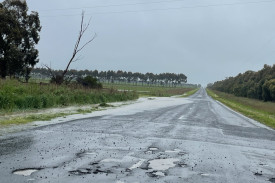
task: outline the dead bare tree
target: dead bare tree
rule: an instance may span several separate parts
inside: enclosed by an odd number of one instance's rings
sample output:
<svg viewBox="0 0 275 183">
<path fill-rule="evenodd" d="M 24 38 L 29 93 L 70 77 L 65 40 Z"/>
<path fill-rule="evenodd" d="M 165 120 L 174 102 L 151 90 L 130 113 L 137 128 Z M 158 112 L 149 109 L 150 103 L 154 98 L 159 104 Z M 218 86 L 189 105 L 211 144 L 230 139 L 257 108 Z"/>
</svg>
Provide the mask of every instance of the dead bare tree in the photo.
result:
<svg viewBox="0 0 275 183">
<path fill-rule="evenodd" d="M 82 39 L 84 35 L 88 29 L 89 28 L 91 19 L 89 20 L 87 24 L 85 23 L 84 22 L 85 16 L 85 12 L 83 11 L 82 10 L 81 23 L 80 29 L 77 40 L 74 47 L 73 53 L 65 69 L 62 73 L 63 74 L 55 75 L 51 68 L 45 65 L 45 66 L 50 72 L 52 76 L 52 81 L 57 84 L 61 84 L 65 82 L 63 81 L 67 81 L 66 79 L 66 75 L 68 71 L 71 64 L 72 63 L 77 61 L 80 60 L 80 56 L 76 57 L 84 48 L 96 38 L 96 34 L 93 35 L 93 37 L 83 44 L 81 44 Z M 71 79 L 69 76 L 68 80 L 70 81 Z"/>
</svg>

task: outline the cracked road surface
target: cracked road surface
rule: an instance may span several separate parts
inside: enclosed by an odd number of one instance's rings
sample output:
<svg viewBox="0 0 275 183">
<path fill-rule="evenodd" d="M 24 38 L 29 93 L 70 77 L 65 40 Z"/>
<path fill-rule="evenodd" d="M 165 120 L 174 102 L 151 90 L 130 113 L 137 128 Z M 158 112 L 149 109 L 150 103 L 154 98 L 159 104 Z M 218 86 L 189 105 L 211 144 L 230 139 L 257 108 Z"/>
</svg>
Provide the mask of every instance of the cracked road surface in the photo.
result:
<svg viewBox="0 0 275 183">
<path fill-rule="evenodd" d="M 146 99 L 145 104 L 132 104 L 116 110 L 111 114 L 46 126 L 11 134 L 0 137 L 0 183 L 27 182 L 65 182 L 90 182 L 132 183 L 155 182 L 188 182 L 192 183 L 205 182 L 259 183 L 264 182 L 275 182 L 275 132 L 254 121 L 234 112 L 208 97 L 204 89 L 200 89 L 196 94 L 188 98 L 169 98 L 152 100 Z M 137 108 L 135 112 L 126 112 L 133 108 Z"/>
</svg>

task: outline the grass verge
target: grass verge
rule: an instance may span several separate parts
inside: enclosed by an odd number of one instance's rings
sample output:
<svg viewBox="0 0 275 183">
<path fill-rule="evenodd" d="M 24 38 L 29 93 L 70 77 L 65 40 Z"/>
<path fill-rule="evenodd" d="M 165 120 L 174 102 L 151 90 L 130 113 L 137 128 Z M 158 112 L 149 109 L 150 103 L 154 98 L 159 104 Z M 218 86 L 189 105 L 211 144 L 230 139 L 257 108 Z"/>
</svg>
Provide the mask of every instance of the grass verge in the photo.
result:
<svg viewBox="0 0 275 183">
<path fill-rule="evenodd" d="M 90 89 L 84 88 L 78 85 L 72 85 L 60 86 L 52 84 L 48 84 L 44 85 L 32 83 L 25 84 L 14 80 L 0 80 L 0 115 L 4 113 L 12 112 L 16 112 L 18 110 L 24 110 L 43 109 L 55 107 L 60 107 L 72 105 L 99 104 L 99 103 L 114 102 L 130 100 L 137 99 L 138 95 L 134 92 L 120 92 L 116 90 L 108 89 L 99 90 L 95 89 Z"/>
<path fill-rule="evenodd" d="M 183 94 L 181 97 L 188 97 L 196 93 L 199 89 L 199 88 L 195 89 L 194 89 Z"/>
<path fill-rule="evenodd" d="M 17 117 L 13 117 L 9 119 L 5 119 L 0 121 L 0 128 L 1 126 L 4 127 L 10 125 L 18 125 L 25 124 L 36 121 L 48 121 L 52 119 L 60 117 L 64 117 L 68 115 L 76 114 L 78 113 L 58 113 L 54 114 L 35 114 L 24 116 Z"/>
<path fill-rule="evenodd" d="M 66 118 L 66 116 L 77 114 L 84 114 L 91 113 L 95 111 L 100 111 L 107 107 L 115 107 L 115 106 L 107 104 L 108 103 L 101 103 L 101 104 L 90 106 L 78 106 L 66 108 L 62 109 L 62 111 L 56 112 L 52 112 L 52 108 L 51 110 L 44 113 L 38 112 L 40 111 L 35 112 L 35 111 L 30 112 L 26 112 L 20 113 L 16 115 L 8 115 L 0 118 L 0 128 L 2 127 L 6 127 L 10 125 L 18 125 L 25 124 L 36 121 L 47 121 L 60 117 Z"/>
<path fill-rule="evenodd" d="M 46 121 L 54 118 L 72 114 L 92 112 L 90 109 L 75 111 L 72 113 L 64 112 L 66 113 L 55 112 L 52 114 L 43 114 L 45 109 L 54 108 L 63 108 L 67 106 L 80 106 L 94 104 L 100 104 L 100 107 L 108 107 L 108 102 L 116 102 L 138 99 L 138 94 L 134 92 L 119 91 L 111 89 L 104 89 L 100 90 L 96 89 L 88 89 L 75 84 L 69 85 L 64 85 L 60 86 L 52 84 L 22 83 L 15 80 L 8 80 L 10 79 L 2 80 L 0 78 L 0 126 L 6 126 L 10 124 L 23 124 L 35 121 Z M 38 114 L 38 110 L 43 111 Z"/>
<path fill-rule="evenodd" d="M 265 102 L 253 99 L 246 98 L 242 97 L 237 97 L 233 95 L 225 93 L 207 89 L 207 93 L 214 99 L 226 105 L 236 111 L 246 116 L 264 124 L 274 129 L 275 129 L 275 103 L 273 102 Z"/>
</svg>

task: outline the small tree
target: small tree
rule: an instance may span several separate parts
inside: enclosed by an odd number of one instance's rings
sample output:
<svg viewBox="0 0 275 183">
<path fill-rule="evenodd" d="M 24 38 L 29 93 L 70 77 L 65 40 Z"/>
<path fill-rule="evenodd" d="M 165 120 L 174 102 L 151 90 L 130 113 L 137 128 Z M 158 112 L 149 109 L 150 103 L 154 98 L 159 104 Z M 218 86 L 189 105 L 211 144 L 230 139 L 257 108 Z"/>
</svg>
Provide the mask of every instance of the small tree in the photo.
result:
<svg viewBox="0 0 275 183">
<path fill-rule="evenodd" d="M 65 69 L 62 73 L 63 74 L 54 74 L 51 69 L 50 67 L 46 66 L 50 72 L 52 76 L 52 82 L 53 82 L 60 85 L 61 84 L 65 82 L 63 81 L 68 81 L 68 79 L 69 77 L 66 78 L 66 73 L 67 75 L 71 63 L 78 61 L 80 58 L 76 56 L 85 48 L 85 47 L 95 39 L 96 35 L 96 34 L 86 42 L 85 43 L 81 45 L 81 42 L 83 37 L 85 33 L 88 29 L 90 24 L 91 18 L 86 25 L 84 22 L 85 16 L 84 10 L 83 12 L 82 10 L 81 22 L 79 34 L 73 50 L 73 53 Z"/>
</svg>

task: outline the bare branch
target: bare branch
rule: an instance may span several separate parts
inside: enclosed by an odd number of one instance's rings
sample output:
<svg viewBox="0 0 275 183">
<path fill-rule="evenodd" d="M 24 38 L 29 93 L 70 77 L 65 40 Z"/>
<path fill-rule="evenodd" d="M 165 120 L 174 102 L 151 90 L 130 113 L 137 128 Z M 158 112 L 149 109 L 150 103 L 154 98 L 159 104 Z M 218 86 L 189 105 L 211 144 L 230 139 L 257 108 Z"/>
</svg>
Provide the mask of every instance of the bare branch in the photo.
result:
<svg viewBox="0 0 275 183">
<path fill-rule="evenodd" d="M 79 49 L 78 48 L 77 53 L 81 51 L 82 49 L 90 43 L 96 38 L 97 34 L 94 34 L 93 38 L 91 39 L 87 42 Z"/>
<path fill-rule="evenodd" d="M 79 34 L 76 42 L 74 48 L 72 56 L 69 61 L 66 68 L 63 73 L 62 75 L 63 79 L 64 77 L 68 71 L 69 68 L 72 62 L 75 62 L 79 60 L 80 58 L 75 59 L 76 55 L 84 48 L 96 38 L 96 34 L 94 34 L 94 36 L 82 46 L 80 46 L 81 41 L 83 36 L 88 29 L 90 25 L 91 17 L 86 25 L 84 22 L 85 17 L 85 13 L 86 12 L 82 11 L 81 22 Z"/>
</svg>

